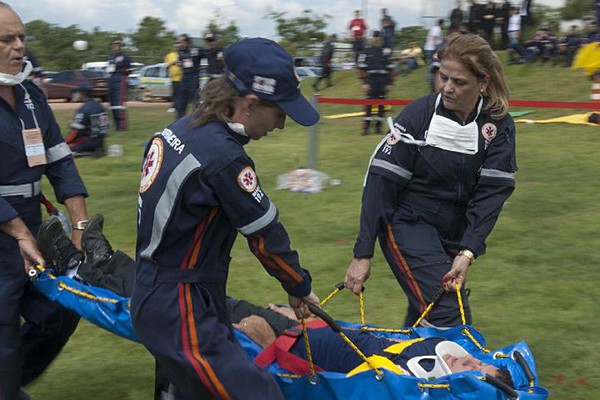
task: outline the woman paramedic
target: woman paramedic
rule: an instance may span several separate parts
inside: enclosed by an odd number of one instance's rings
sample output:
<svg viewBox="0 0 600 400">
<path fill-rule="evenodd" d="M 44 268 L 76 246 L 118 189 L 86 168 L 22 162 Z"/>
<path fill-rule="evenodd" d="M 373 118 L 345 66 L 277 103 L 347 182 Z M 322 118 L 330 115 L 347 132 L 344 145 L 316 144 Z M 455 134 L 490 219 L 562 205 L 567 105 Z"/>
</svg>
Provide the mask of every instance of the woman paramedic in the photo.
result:
<svg viewBox="0 0 600 400">
<path fill-rule="evenodd" d="M 297 315 L 309 316 L 308 304 L 319 305 L 319 298 L 312 292 L 310 274 L 300 267 L 298 254 L 291 249 L 288 234 L 278 219 L 278 210 L 262 190 L 252 159 L 246 153 L 243 146 L 251 140 L 259 140 L 269 132 L 285 127 L 286 114 L 300 124 L 308 126 L 316 123 L 320 116 L 300 92 L 292 57 L 272 40 L 251 37 L 237 42 L 224 49 L 225 75 L 212 81 L 203 89 L 201 105 L 197 111 L 175 122 L 152 139 L 146 150 L 139 193 L 139 215 L 136 274 L 131 310 L 133 326 L 141 341 L 155 357 L 161 369 L 185 399 L 284 399 L 272 375 L 253 364 L 233 337 L 230 319 L 226 309 L 226 285 L 231 250 L 238 232 L 246 237 L 250 249 L 269 273 L 281 282 Z"/>
<path fill-rule="evenodd" d="M 347 270 L 344 281 L 347 288 L 358 294 L 371 273 L 371 261 L 377 236 L 384 256 L 409 300 L 405 326 L 413 325 L 442 286 L 449 292 L 460 286 L 467 322 L 471 324 L 471 315 L 464 289 L 468 269 L 475 259 L 486 252 L 486 239 L 494 227 L 504 203 L 513 191 L 515 184 L 515 126 L 508 112 L 508 90 L 500 61 L 485 40 L 476 35 L 464 34 L 453 39 L 438 53 L 441 61 L 439 90 L 408 105 L 395 120 L 392 130 L 378 146 L 370 162 L 363 192 L 359 232 L 354 248 L 354 257 Z M 453 292 L 444 295 L 421 324 L 428 326 L 449 327 L 461 324 L 457 295 Z"/>
</svg>

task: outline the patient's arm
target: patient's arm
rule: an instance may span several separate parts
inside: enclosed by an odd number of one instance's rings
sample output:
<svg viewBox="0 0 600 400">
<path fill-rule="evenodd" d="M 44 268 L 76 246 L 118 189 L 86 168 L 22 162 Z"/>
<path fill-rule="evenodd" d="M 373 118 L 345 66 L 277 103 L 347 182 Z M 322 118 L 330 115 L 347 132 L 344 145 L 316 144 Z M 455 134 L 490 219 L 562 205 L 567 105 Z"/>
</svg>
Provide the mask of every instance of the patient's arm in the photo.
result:
<svg viewBox="0 0 600 400">
<path fill-rule="evenodd" d="M 276 336 L 273 330 L 264 318 L 255 315 L 251 315 L 242 319 L 238 324 L 233 324 L 233 327 L 243 332 L 263 348 L 265 348 L 275 340 Z"/>
</svg>

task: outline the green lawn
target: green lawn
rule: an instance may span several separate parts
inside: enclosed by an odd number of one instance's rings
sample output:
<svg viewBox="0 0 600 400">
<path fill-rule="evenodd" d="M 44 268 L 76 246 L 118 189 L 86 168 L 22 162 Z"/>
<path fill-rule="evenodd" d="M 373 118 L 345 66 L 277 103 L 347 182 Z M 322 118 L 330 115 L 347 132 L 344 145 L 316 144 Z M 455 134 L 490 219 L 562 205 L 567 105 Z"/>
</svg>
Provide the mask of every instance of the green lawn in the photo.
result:
<svg viewBox="0 0 600 400">
<path fill-rule="evenodd" d="M 475 326 L 488 338 L 488 348 L 498 348 L 524 339 L 533 350 L 543 385 L 558 399 L 594 399 L 600 391 L 600 370 L 595 359 L 600 350 L 597 338 L 600 330 L 599 276 L 600 254 L 597 248 L 600 231 L 600 208 L 597 202 L 600 185 L 599 128 L 567 125 L 520 125 L 518 129 L 518 162 L 517 189 L 506 205 L 496 228 L 488 241 L 489 252 L 476 262 L 469 275 Z M 246 147 L 256 162 L 264 190 L 276 204 L 304 266 L 312 271 L 315 292 L 323 298 L 342 277 L 351 258 L 352 247 L 357 228 L 362 178 L 370 155 L 379 138 L 374 135 L 361 137 L 359 118 L 323 119 L 319 125 L 318 169 L 343 182 L 340 186 L 332 187 L 318 194 L 304 194 L 275 190 L 277 176 L 307 164 L 308 130 L 288 121 L 288 128 Z M 150 399 L 153 392 L 154 361 L 142 347 L 83 322 L 64 351 L 44 376 L 27 389 L 35 399 Z M 169 105 L 165 103 L 149 107 L 130 108 L 130 131 L 111 133 L 107 143 L 123 145 L 124 157 L 78 160 L 78 166 L 90 192 L 88 206 L 90 214 L 103 213 L 106 218 L 106 234 L 114 246 L 133 255 L 136 232 L 135 221 L 142 143 L 172 120 L 173 115 L 165 112 Z M 506 67 L 513 100 L 588 101 L 591 82 L 578 71 L 535 64 Z M 243 239 L 235 245 L 228 294 L 262 304 L 287 301 L 277 282 L 269 277 L 249 252 Z M 396 327 L 403 321 L 405 305 L 403 294 L 381 256 L 377 254 L 373 262 L 373 275 L 366 285 L 366 316 L 369 323 Z M 425 69 L 421 69 L 397 79 L 391 98 L 414 99 L 426 93 Z M 354 70 L 333 74 L 335 86 L 321 93 L 329 97 L 362 97 Z M 359 321 L 358 303 L 349 293 L 342 293 L 325 307 L 337 319 Z M 527 118 L 547 118 L 583 112 L 579 110 L 537 110 Z M 322 115 L 358 111 L 360 106 L 320 106 Z M 56 112 L 63 128 L 73 112 Z M 313 93 L 308 80 L 301 85 L 307 96 Z"/>
</svg>

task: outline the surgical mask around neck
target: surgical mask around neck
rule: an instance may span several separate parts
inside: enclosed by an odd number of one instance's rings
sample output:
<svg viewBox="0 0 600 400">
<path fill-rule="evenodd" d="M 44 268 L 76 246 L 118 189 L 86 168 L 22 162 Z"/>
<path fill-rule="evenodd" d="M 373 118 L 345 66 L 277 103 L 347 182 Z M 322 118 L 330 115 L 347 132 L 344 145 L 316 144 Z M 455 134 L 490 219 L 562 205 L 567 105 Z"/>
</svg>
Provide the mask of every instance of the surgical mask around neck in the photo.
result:
<svg viewBox="0 0 600 400">
<path fill-rule="evenodd" d="M 227 123 L 227 124 L 231 130 L 240 135 L 248 137 L 247 136 L 249 135 L 246 134 L 244 125 L 240 123 L 228 122 Z"/>
<path fill-rule="evenodd" d="M 0 72 L 0 85 L 5 86 L 14 86 L 19 84 L 23 82 L 30 74 L 33 69 L 33 67 L 30 61 L 24 61 L 24 70 L 14 75 L 3 73 Z"/>
<path fill-rule="evenodd" d="M 479 137 L 478 126 L 476 120 L 481 110 L 483 103 L 482 97 L 478 102 L 477 115 L 473 121 L 465 125 L 459 123 L 450 119 L 437 114 L 437 109 L 441 99 L 441 94 L 437 97 L 434 114 L 430 123 L 425 141 L 427 145 L 440 148 L 446 150 L 466 154 L 473 155 L 478 152 Z"/>
</svg>

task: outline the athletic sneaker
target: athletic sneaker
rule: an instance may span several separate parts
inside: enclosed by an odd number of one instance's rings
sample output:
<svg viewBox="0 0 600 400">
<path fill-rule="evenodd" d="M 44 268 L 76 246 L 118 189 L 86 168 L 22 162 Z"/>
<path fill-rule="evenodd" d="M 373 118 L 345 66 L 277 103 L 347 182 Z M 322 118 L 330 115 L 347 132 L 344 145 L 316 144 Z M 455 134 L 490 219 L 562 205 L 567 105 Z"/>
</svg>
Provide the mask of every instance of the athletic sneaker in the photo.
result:
<svg viewBox="0 0 600 400">
<path fill-rule="evenodd" d="M 37 234 L 37 242 L 40 250 L 49 267 L 52 268 L 57 275 L 63 275 L 68 269 L 77 268 L 83 259 L 83 254 L 75 248 L 71 240 L 64 231 L 62 224 L 59 218 L 53 215 L 43 221 Z"/>
</svg>

